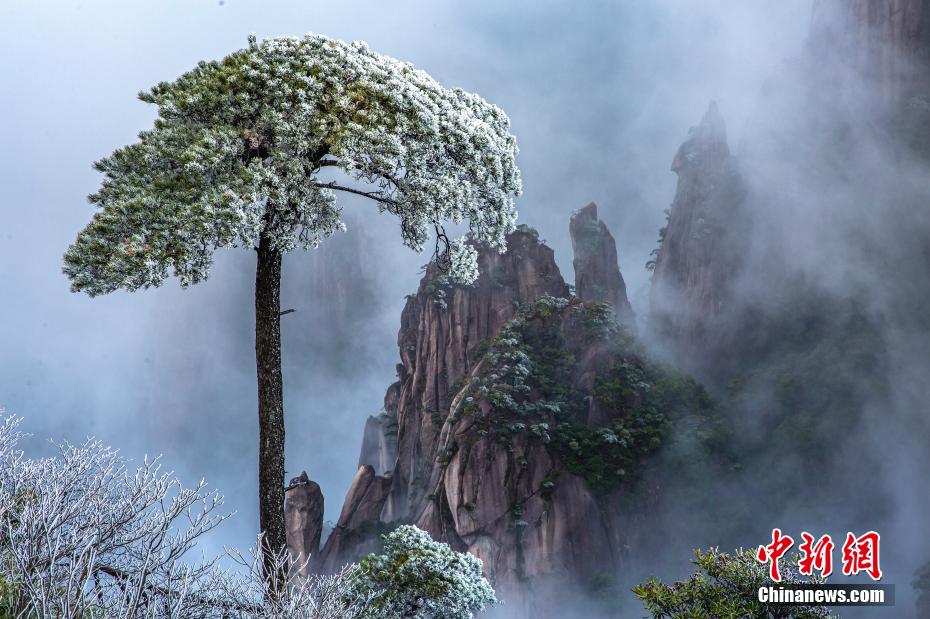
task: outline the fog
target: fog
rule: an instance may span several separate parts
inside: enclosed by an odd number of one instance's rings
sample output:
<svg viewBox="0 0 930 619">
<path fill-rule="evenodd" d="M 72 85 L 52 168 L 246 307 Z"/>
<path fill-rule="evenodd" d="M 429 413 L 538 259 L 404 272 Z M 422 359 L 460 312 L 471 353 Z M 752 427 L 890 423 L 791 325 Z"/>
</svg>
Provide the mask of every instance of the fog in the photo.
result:
<svg viewBox="0 0 930 619">
<path fill-rule="evenodd" d="M 3 192 L 0 221 L 0 406 L 24 418 L 35 454 L 48 451 L 47 438 L 78 440 L 92 433 L 133 458 L 161 453 L 183 480 L 205 479 L 226 494 L 226 507 L 239 513 L 206 542 L 206 551 L 252 542 L 256 528 L 256 406 L 252 302 L 255 257 L 243 249 L 219 252 L 209 281 L 183 291 L 173 281 L 162 288 L 93 298 L 70 293 L 61 269 L 61 255 L 93 213 L 85 198 L 100 182 L 90 163 L 132 140 L 153 121 L 154 110 L 134 97 L 138 91 L 244 46 L 250 31 L 261 37 L 316 32 L 346 40 L 363 39 L 375 50 L 415 63 L 444 84 L 477 92 L 509 113 L 518 140 L 525 192 L 518 202 L 521 221 L 535 227 L 552 247 L 566 279 L 572 279 L 568 218 L 571 211 L 593 200 L 615 237 L 633 308 L 642 317 L 648 308 L 648 260 L 676 186 L 669 166 L 676 150 L 713 98 L 727 122 L 731 146 L 754 165 L 747 181 L 757 197 L 778 186 L 770 198 L 781 233 L 764 223 L 747 232 L 756 266 L 793 256 L 791 269 L 844 296 L 879 290 L 862 300 L 870 316 L 882 318 L 882 338 L 889 352 L 892 399 L 875 402 L 860 423 L 884 433 L 860 431 L 842 447 L 854 462 L 863 454 L 887 454 L 875 476 L 890 507 L 885 517 L 895 549 L 911 546 L 890 572 L 903 609 L 913 607 L 907 585 L 914 567 L 930 556 L 918 518 L 927 502 L 914 496 L 913 483 L 927 473 L 922 448 L 926 354 L 911 312 L 900 309 L 910 278 L 927 278 L 921 263 L 909 262 L 919 237 L 908 222 L 927 190 L 923 166 L 904 162 L 886 170 L 889 155 L 868 131 L 851 137 L 856 171 L 873 170 L 883 182 L 822 184 L 814 171 L 796 178 L 797 165 L 781 167 L 764 135 L 781 134 L 806 107 L 802 88 L 759 103 L 764 84 L 794 66 L 784 60 L 801 55 L 810 23 L 810 0 L 628 0 L 577 2 L 250 2 L 35 2 L 7 0 L 0 6 L 0 115 L 5 120 L 0 164 Z M 377 215 L 369 203 L 345 200 L 349 232 L 329 239 L 321 249 L 287 255 L 281 305 L 298 310 L 282 318 L 289 478 L 306 469 L 323 488 L 328 520 L 335 520 L 356 467 L 364 420 L 378 411 L 398 359 L 396 335 L 405 294 L 415 289 L 425 257 L 402 247 L 396 220 Z M 855 514 L 828 511 L 818 520 L 796 506 L 758 504 L 757 534 L 798 523 L 835 536 L 860 522 Z M 770 299 L 765 284 L 750 276 L 736 283 L 745 298 Z M 855 111 L 871 119 L 877 102 L 852 92 Z M 737 502 L 746 479 L 719 492 Z M 715 543 L 707 535 L 680 541 L 688 547 Z M 819 142 L 806 155 L 813 160 L 833 145 Z M 870 231 L 868 244 L 850 242 L 863 229 Z M 908 301 L 917 308 L 926 297 L 921 290 Z M 891 192 L 901 199 L 875 210 Z M 894 411 L 912 411 L 893 424 Z M 681 527 L 692 534 L 701 522 Z"/>
</svg>

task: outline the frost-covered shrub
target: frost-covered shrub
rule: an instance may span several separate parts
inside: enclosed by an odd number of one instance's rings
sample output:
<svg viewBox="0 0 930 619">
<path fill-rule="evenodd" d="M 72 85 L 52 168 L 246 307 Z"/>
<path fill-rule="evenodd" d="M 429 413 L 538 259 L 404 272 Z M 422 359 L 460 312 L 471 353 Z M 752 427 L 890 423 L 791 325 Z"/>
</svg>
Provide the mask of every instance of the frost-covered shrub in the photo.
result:
<svg viewBox="0 0 930 619">
<path fill-rule="evenodd" d="M 482 574 L 482 562 L 471 554 L 453 551 L 447 544 L 433 541 L 427 533 L 412 525 L 405 525 L 384 536 L 384 553 L 364 558 L 355 571 L 356 585 L 355 592 L 359 597 L 370 598 L 370 607 L 364 616 L 379 619 L 406 617 L 426 619 L 469 619 L 489 605 L 496 603 L 494 591 Z"/>
<path fill-rule="evenodd" d="M 61 444 L 55 457 L 29 459 L 18 448 L 18 420 L 9 418 L 0 423 L 0 617 L 58 617 L 250 619 L 366 619 L 404 616 L 390 613 L 396 608 L 448 609 L 455 614 L 441 613 L 412 615 L 426 617 L 470 617 L 469 612 L 494 601 L 493 591 L 481 576 L 481 562 L 475 557 L 454 552 L 411 526 L 387 538 L 387 555 L 347 567 L 335 575 L 291 579 L 286 584 L 273 581 L 277 574 L 295 573 L 300 566 L 290 565 L 286 549 L 276 552 L 258 543 L 246 555 L 231 549 L 220 557 L 197 560 L 191 557 L 198 539 L 226 519 L 217 513 L 222 498 L 202 482 L 188 489 L 171 473 L 162 471 L 157 460 L 145 460 L 133 471 L 118 452 L 92 439 L 80 445 Z M 270 582 L 262 564 L 270 554 L 273 561 Z M 411 557 L 408 565 L 402 565 L 401 554 Z"/>
<path fill-rule="evenodd" d="M 177 609 L 163 616 L 179 616 L 188 609 L 187 583 L 197 582 L 212 572 L 213 562 L 183 564 L 179 561 L 193 546 L 195 540 L 225 519 L 215 513 L 221 498 L 202 483 L 186 489 L 172 474 L 162 471 L 158 461 L 145 460 L 133 473 L 118 452 L 92 439 L 78 446 L 60 444 L 56 457 L 29 459 L 16 447 L 21 437 L 15 420 L 7 418 L 0 428 L 0 576 L 7 585 L 9 605 L 14 615 L 72 617 L 106 611 L 106 616 L 142 616 L 155 607 Z"/>
</svg>

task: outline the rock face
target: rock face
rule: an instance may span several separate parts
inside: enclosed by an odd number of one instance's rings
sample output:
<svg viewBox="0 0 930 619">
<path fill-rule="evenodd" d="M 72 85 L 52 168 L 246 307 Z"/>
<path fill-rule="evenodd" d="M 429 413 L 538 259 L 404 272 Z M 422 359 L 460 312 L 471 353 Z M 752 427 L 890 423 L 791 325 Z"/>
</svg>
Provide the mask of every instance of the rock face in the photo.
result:
<svg viewBox="0 0 930 619">
<path fill-rule="evenodd" d="M 397 457 L 396 425 L 393 418 L 386 413 L 375 416 L 370 416 L 366 421 L 359 461 L 359 468 L 369 464 L 377 475 L 384 475 L 391 472 Z"/>
<path fill-rule="evenodd" d="M 930 51 L 930 3 L 926 0 L 817 0 L 814 5 L 808 44 L 813 56 L 825 62 L 836 61 L 854 70 L 856 79 L 866 78 L 869 88 L 875 88 L 885 100 L 892 101 L 912 94 L 916 88 L 926 88 L 928 80 L 925 69 Z"/>
<path fill-rule="evenodd" d="M 509 236 L 507 253 L 481 252 L 479 263 L 481 275 L 476 287 L 451 287 L 434 267 L 428 269 L 415 296 L 411 297 L 403 311 L 398 341 L 402 362 L 398 369 L 399 382 L 389 389 L 387 414 L 397 420 L 398 453 L 391 494 L 383 516 L 386 522 L 410 517 L 412 506 L 420 504 L 428 493 L 424 483 L 435 456 L 436 443 L 443 418 L 455 394 L 453 386 L 478 359 L 477 347 L 495 337 L 505 322 L 513 317 L 516 304 L 532 302 L 544 294 L 567 298 L 568 289 L 557 268 L 552 250 L 539 242 L 536 233 L 521 230 Z"/>
<path fill-rule="evenodd" d="M 764 85 L 739 148 L 739 162 L 730 152 L 724 123 L 714 103 L 675 154 L 671 169 L 678 175 L 677 189 L 657 252 L 650 299 L 650 325 L 677 364 L 714 383 L 739 368 L 733 348 L 765 348 L 757 339 L 759 321 L 777 305 L 784 306 L 792 280 L 821 278 L 820 264 L 832 262 L 841 251 L 851 265 L 849 238 L 863 238 L 861 222 L 852 215 L 851 201 L 876 203 L 870 214 L 912 198 L 887 198 L 901 191 L 898 187 L 881 187 L 881 172 L 897 173 L 882 165 L 900 146 L 890 143 L 884 132 L 928 158 L 930 142 L 926 137 L 930 118 L 930 0 L 818 0 L 814 3 L 806 51 L 798 59 L 779 65 Z M 870 264 L 881 247 L 864 248 L 861 259 Z M 902 219 L 900 212 L 885 215 L 888 220 Z M 834 270 L 832 278 L 855 277 Z"/>
<path fill-rule="evenodd" d="M 661 244 L 656 254 L 650 299 L 650 309 L 653 326 L 673 351 L 675 358 L 687 368 L 706 366 L 714 324 L 724 313 L 729 284 L 737 269 L 737 250 L 728 234 L 740 204 L 740 185 L 737 169 L 727 143 L 726 128 L 715 103 L 711 103 L 705 115 L 676 153 L 671 168 L 678 176 L 676 193 L 668 215 L 667 225 L 660 233 Z"/>
<path fill-rule="evenodd" d="M 623 567 L 627 550 L 655 500 L 655 485 L 638 473 L 666 438 L 675 407 L 684 401 L 695 419 L 706 413 L 694 383 L 683 384 L 646 360 L 629 331 L 618 327 L 613 311 L 605 303 L 572 298 L 551 252 L 531 229 L 523 228 L 509 236 L 507 254 L 479 250 L 480 279 L 474 287 L 453 286 L 431 266 L 403 311 L 398 341 L 403 362 L 398 366 L 398 381 L 387 390 L 384 419 L 368 424 L 360 468 L 347 495 L 339 521 L 321 553 L 320 568 L 329 572 L 378 548 L 380 534 L 402 523 L 413 523 L 458 550 L 482 557 L 487 574 L 515 617 L 561 617 L 568 586 L 587 590 L 594 581 L 615 578 Z M 625 300 L 613 242 L 591 208 L 575 218 L 572 231 L 588 253 L 579 262 L 587 287 L 606 281 L 616 303 Z M 623 507 L 632 487 L 638 488 L 637 510 Z M 592 241 L 578 227 L 592 223 L 597 235 Z M 383 438 L 396 426 L 396 446 Z M 674 404 L 662 398 L 675 392 Z"/>
<path fill-rule="evenodd" d="M 309 574 L 319 550 L 323 523 L 324 497 L 318 484 L 310 480 L 305 470 L 300 476 L 291 480 L 291 489 L 287 491 L 285 509 L 286 539 L 292 562 L 299 567 L 299 574 L 304 577 Z"/>
<path fill-rule="evenodd" d="M 300 308 L 301 313 L 310 313 L 315 324 L 326 325 L 327 332 L 340 334 L 353 331 L 356 322 L 366 319 L 375 299 L 375 289 L 371 281 L 370 266 L 375 259 L 371 254 L 372 238 L 360 217 L 345 213 L 347 231 L 338 233 L 308 254 L 307 261 L 309 267 L 306 280 L 302 284 L 301 297 L 312 299 L 312 303 Z"/>
<path fill-rule="evenodd" d="M 426 498 L 413 505 L 409 515 L 416 525 L 460 549 L 471 552 L 482 559 L 488 576 L 507 601 L 509 609 L 535 618 L 558 607 L 559 590 L 554 585 L 583 588 L 601 573 L 616 574 L 623 566 L 628 531 L 624 530 L 618 504 L 622 491 L 615 490 L 597 494 L 583 477 L 570 473 L 560 453 L 566 439 L 551 436 L 523 414 L 494 404 L 494 390 L 489 398 L 477 398 L 487 386 L 487 376 L 499 376 L 502 368 L 494 363 L 503 353 L 493 349 L 471 372 L 462 391 L 456 397 L 439 433 L 437 455 L 426 478 Z M 527 315 L 517 337 L 523 341 L 545 340 L 555 332 L 554 341 L 565 347 L 557 352 L 549 348 L 547 354 L 577 360 L 562 378 L 568 390 L 592 394 L 596 376 L 614 363 L 607 341 L 593 342 L 583 335 L 587 308 L 576 300 L 575 304 L 549 313 L 545 310 Z M 589 396 L 580 398 L 588 405 L 574 413 L 574 424 L 600 428 L 622 414 L 616 410 L 604 410 L 595 418 L 590 409 L 606 408 Z M 554 430 L 562 418 L 556 414 L 544 414 L 534 420 Z M 530 430 L 511 430 L 525 422 Z"/>
<path fill-rule="evenodd" d="M 360 469 L 348 493 L 340 520 L 321 553 L 324 568 L 331 571 L 361 555 L 377 539 L 359 542 L 368 534 L 378 531 L 381 523 L 410 522 L 426 500 L 428 479 L 435 459 L 439 433 L 445 416 L 448 412 L 456 382 L 460 384 L 467 370 L 479 359 L 478 346 L 486 345 L 514 315 L 516 304 L 529 303 L 546 294 L 567 298 L 569 290 L 556 266 L 552 250 L 539 242 L 536 232 L 524 229 L 508 236 L 508 251 L 504 254 L 481 250 L 479 257 L 480 279 L 474 287 L 453 287 L 433 264 L 429 267 L 415 295 L 411 295 L 402 313 L 398 342 L 402 363 L 397 366 L 399 380 L 389 388 L 385 397 L 385 412 L 381 421 L 366 424 L 366 436 L 360 456 Z M 376 492 L 363 501 L 371 484 L 390 489 L 386 496 Z M 382 428 L 395 428 L 396 438 L 381 440 Z M 391 470 L 391 477 L 374 474 Z M 375 510 L 375 497 L 381 506 Z"/>
<path fill-rule="evenodd" d="M 328 573 L 335 572 L 344 564 L 379 548 L 378 535 L 382 530 L 379 519 L 391 486 L 391 477 L 375 475 L 374 468 L 369 465 L 362 465 L 357 472 L 351 484 L 338 520 L 319 556 L 319 561 L 313 565 L 321 571 Z"/>
<path fill-rule="evenodd" d="M 593 202 L 573 213 L 570 223 L 570 233 L 574 255 L 575 287 L 577 296 L 582 299 L 588 301 L 609 303 L 613 307 L 619 321 L 630 326 L 635 325 L 635 318 L 627 296 L 626 286 L 619 269 L 616 246 L 614 239 L 603 222 L 598 219 L 597 205 Z"/>
<path fill-rule="evenodd" d="M 375 338 L 368 335 L 380 312 L 375 279 L 379 271 L 370 228 L 376 224 L 346 212 L 347 231 L 334 234 L 318 247 L 307 252 L 293 266 L 295 276 L 283 278 L 282 298 L 291 299 L 296 313 L 282 318 L 292 345 L 287 354 L 294 366 L 314 368 L 307 376 L 308 388 L 317 393 L 322 401 L 337 397 L 351 387 L 351 377 L 358 369 L 358 359 L 372 359 L 378 351 L 373 350 Z M 326 363 L 319 364 L 319 359 L 326 359 Z"/>
<path fill-rule="evenodd" d="M 797 479 L 801 474 L 793 463 L 810 461 L 808 446 L 830 445 L 832 454 L 848 453 L 840 445 L 844 427 L 855 427 L 875 403 L 887 397 L 885 323 L 880 303 L 903 296 L 895 282 L 927 281 L 923 275 L 901 276 L 884 265 L 914 264 L 924 208 L 897 158 L 912 158 L 895 142 L 894 99 L 908 95 L 898 72 L 919 54 L 926 3 L 843 0 L 816 3 L 808 49 L 798 59 L 781 64 L 767 81 L 744 130 L 738 161 L 729 153 L 724 125 L 713 105 L 676 154 L 672 167 L 678 176 L 678 185 L 656 261 L 651 300 L 652 321 L 676 363 L 696 373 L 725 399 L 744 453 L 754 454 L 742 474 L 760 480 Z M 776 496 L 802 513 L 812 496 L 826 497 L 855 511 L 860 508 L 833 491 L 870 468 L 863 457 L 851 462 L 839 455 L 824 459 L 824 471 L 809 475 L 816 483 L 791 487 L 790 495 L 774 484 L 752 483 L 763 496 Z M 873 496 L 867 509 L 882 502 Z M 927 135 L 926 126 L 911 137 Z M 805 427 L 803 440 L 793 432 Z M 816 428 L 803 420 L 816 419 Z"/>
</svg>

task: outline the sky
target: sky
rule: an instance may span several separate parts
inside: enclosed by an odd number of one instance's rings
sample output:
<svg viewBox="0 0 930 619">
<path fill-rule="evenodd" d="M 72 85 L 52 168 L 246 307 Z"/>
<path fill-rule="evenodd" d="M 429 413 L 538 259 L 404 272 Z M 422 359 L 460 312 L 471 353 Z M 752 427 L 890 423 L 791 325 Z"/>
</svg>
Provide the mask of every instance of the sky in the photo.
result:
<svg viewBox="0 0 930 619">
<path fill-rule="evenodd" d="M 256 530 L 256 408 L 252 305 L 254 257 L 242 249 L 219 252 L 210 280 L 184 291 L 173 282 L 157 289 L 92 298 L 72 293 L 61 270 L 62 254 L 94 212 L 85 199 L 100 183 L 91 162 L 132 141 L 154 118 L 153 108 L 135 99 L 139 91 L 179 75 L 202 59 L 215 59 L 244 46 L 250 32 L 261 38 L 315 32 L 346 40 L 364 39 L 376 51 L 412 62 L 444 84 L 476 92 L 507 111 L 519 143 L 525 194 L 518 201 L 521 222 L 533 225 L 554 249 L 566 279 L 572 280 L 568 217 L 593 199 L 615 237 L 634 310 L 645 310 L 649 274 L 644 268 L 674 193 L 675 175 L 668 170 L 674 153 L 712 100 L 717 100 L 734 144 L 738 142 L 764 80 L 786 59 L 801 51 L 809 22 L 811 0 L 629 0 L 574 2 L 543 0 L 444 2 L 181 0 L 160 2 L 4 0 L 0 5 L 0 116 L 2 124 L 0 223 L 0 406 L 24 419 L 31 453 L 48 453 L 48 439 L 76 441 L 93 434 L 137 461 L 144 454 L 160 454 L 182 479 L 194 482 L 203 477 L 226 496 L 226 506 L 237 513 L 208 543 L 206 551 L 224 544 L 248 546 Z M 396 335 L 405 294 L 415 289 L 426 258 L 403 247 L 394 220 L 378 219 L 368 204 L 347 200 L 350 232 L 327 241 L 328 261 L 311 252 L 288 255 L 281 303 L 298 311 L 282 319 L 289 477 L 305 469 L 323 486 L 327 518 L 334 521 L 356 467 L 364 420 L 379 411 L 397 362 Z M 320 278 L 321 264 L 334 271 Z"/>
</svg>

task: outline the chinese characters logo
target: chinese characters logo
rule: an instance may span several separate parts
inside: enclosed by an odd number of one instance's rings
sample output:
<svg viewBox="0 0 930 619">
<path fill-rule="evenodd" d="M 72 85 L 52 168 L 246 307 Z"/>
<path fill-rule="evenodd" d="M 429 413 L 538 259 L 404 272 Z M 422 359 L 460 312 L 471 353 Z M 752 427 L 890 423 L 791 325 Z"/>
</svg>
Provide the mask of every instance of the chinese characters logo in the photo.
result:
<svg viewBox="0 0 930 619">
<path fill-rule="evenodd" d="M 861 572 L 868 574 L 871 579 L 877 581 L 882 578 L 879 556 L 880 536 L 876 531 L 870 531 L 858 537 L 849 531 L 842 547 L 842 573 L 847 576 L 857 575 Z M 817 539 L 808 532 L 803 532 L 801 536 L 803 541 L 798 547 L 801 554 L 799 565 L 800 574 L 810 576 L 816 570 L 823 578 L 833 573 L 833 552 L 835 545 L 830 535 L 824 535 Z M 794 539 L 776 527 L 772 532 L 772 540 L 769 545 L 759 546 L 756 556 L 761 563 L 769 563 L 770 576 L 774 582 L 780 582 L 779 560 L 794 544 Z"/>
</svg>

